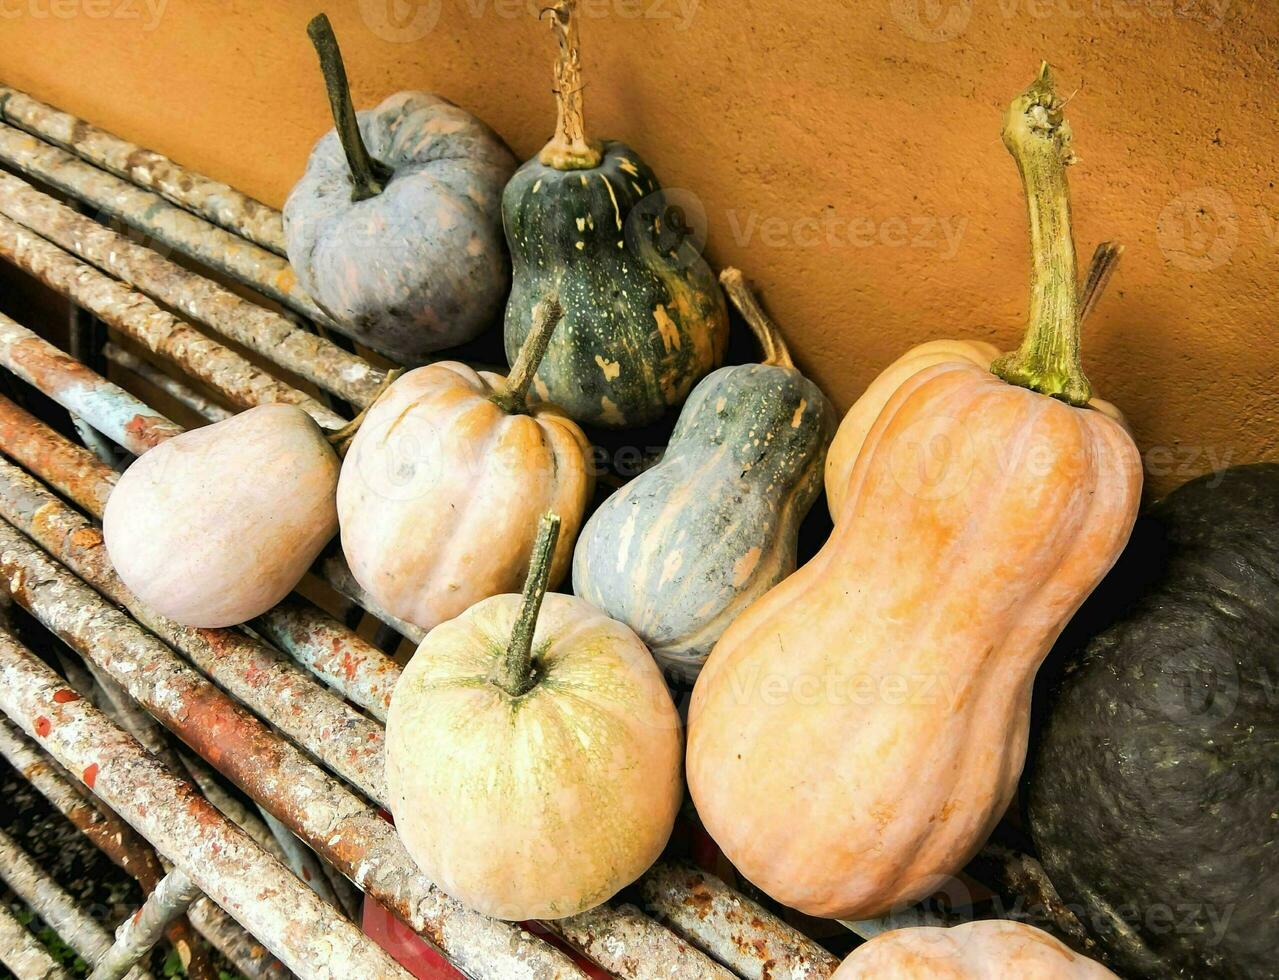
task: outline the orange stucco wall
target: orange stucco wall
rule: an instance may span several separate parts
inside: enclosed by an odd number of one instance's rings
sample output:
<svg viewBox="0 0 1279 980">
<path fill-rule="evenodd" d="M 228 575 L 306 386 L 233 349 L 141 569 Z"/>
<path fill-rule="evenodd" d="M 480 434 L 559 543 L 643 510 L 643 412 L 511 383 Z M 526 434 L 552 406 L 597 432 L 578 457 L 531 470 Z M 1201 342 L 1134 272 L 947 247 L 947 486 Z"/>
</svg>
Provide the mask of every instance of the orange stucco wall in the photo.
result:
<svg viewBox="0 0 1279 980">
<path fill-rule="evenodd" d="M 1162 491 L 1211 466 L 1278 456 L 1279 205 L 1275 89 L 1279 68 L 1279 3 L 1259 0 L 581 0 L 587 122 L 593 134 L 626 139 L 706 222 L 710 260 L 742 266 L 790 337 L 798 358 L 844 409 L 878 369 L 911 344 L 942 336 L 976 336 L 1011 346 L 1019 335 L 1026 305 L 1027 246 L 1019 181 L 998 137 L 1001 109 L 1047 57 L 1065 88 L 1078 90 L 1070 108 L 1080 161 L 1071 174 L 1081 261 L 1105 237 L 1127 244 L 1125 260 L 1085 338 L 1085 362 L 1096 387 L 1128 413 L 1146 457 L 1153 487 Z M 4 81 L 279 206 L 329 119 L 304 25 L 320 0 L 0 0 L 0 73 Z M 541 146 L 552 126 L 549 32 L 535 21 L 536 0 L 330 0 L 326 8 L 343 43 L 357 103 L 364 106 L 397 89 L 422 88 L 443 93 L 488 120 L 524 159 Z"/>
</svg>

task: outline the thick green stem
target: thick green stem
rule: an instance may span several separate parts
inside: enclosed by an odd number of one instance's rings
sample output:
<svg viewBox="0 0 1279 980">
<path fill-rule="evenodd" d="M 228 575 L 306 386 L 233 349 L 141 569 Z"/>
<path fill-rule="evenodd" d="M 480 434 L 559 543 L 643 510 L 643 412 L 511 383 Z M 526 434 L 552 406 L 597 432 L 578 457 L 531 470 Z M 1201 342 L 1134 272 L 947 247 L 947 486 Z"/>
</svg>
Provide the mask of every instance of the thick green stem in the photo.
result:
<svg viewBox="0 0 1279 980">
<path fill-rule="evenodd" d="M 539 303 L 533 312 L 533 324 L 520 349 L 515 362 L 502 388 L 490 395 L 491 400 L 509 414 L 519 414 L 527 411 L 527 394 L 537 370 L 543 360 L 554 329 L 564 315 L 564 310 L 557 298 L 553 297 Z"/>
<path fill-rule="evenodd" d="M 532 649 L 537 620 L 547 588 L 560 528 L 560 516 L 550 512 L 541 519 L 538 534 L 531 557 L 529 571 L 523 590 L 520 611 L 506 649 L 489 674 L 489 680 L 512 697 L 520 697 L 531 689 L 535 682 Z"/>
<path fill-rule="evenodd" d="M 347 159 L 353 186 L 352 200 L 359 201 L 381 194 L 392 175 L 391 169 L 370 155 L 363 141 L 352 101 L 340 49 L 327 15 L 319 14 L 308 23 L 307 31 L 319 58 L 337 133 Z"/>
<path fill-rule="evenodd" d="M 558 53 L 554 71 L 557 118 L 555 135 L 539 153 L 540 163 L 560 170 L 590 169 L 598 165 L 602 156 L 599 143 L 587 139 L 584 128 L 581 69 L 578 26 L 573 15 L 577 0 L 557 0 L 542 11 L 551 15 L 552 28 L 558 40 Z"/>
<path fill-rule="evenodd" d="M 781 333 L 764 311 L 747 285 L 742 273 L 734 267 L 727 267 L 721 271 L 719 279 L 727 295 L 761 345 L 764 355 L 763 364 L 792 368 L 794 364 Z"/>
<path fill-rule="evenodd" d="M 1081 367 L 1079 290 L 1066 169 L 1075 159 L 1071 145 L 1072 131 L 1062 112 L 1064 103 L 1056 94 L 1046 62 L 1035 82 L 1012 102 L 1004 120 L 1003 140 L 1018 166 L 1027 200 L 1032 256 L 1031 295 L 1029 326 L 1021 347 L 992 364 L 992 371 L 1006 381 L 1081 406 L 1091 400 L 1092 388 Z"/>
</svg>

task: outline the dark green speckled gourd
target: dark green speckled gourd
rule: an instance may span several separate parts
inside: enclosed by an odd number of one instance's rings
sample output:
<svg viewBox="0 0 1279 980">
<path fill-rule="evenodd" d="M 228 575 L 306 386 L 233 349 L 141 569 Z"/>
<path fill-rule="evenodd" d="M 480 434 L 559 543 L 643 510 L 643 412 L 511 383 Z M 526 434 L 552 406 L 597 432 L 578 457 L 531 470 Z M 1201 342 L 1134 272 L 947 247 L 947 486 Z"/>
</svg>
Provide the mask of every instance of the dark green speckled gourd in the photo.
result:
<svg viewBox="0 0 1279 980">
<path fill-rule="evenodd" d="M 558 108 L 556 135 L 537 156 L 521 166 L 505 188 L 501 207 L 513 266 L 513 284 L 505 315 L 505 344 L 508 358 L 514 358 L 530 329 L 533 309 L 548 295 L 559 296 L 567 312 L 537 373 L 537 391 L 579 421 L 618 429 L 652 423 L 683 401 L 693 384 L 722 361 L 727 339 L 727 311 L 713 274 L 675 216 L 651 170 L 623 143 L 588 141 L 583 132 L 580 67 L 572 0 L 559 0 L 547 9 L 560 42 L 555 74 Z"/>
<path fill-rule="evenodd" d="M 607 499 L 582 531 L 574 556 L 575 593 L 636 630 L 664 669 L 691 683 L 720 635 L 748 605 L 795 570 L 798 527 L 820 493 L 824 459 L 837 422 L 832 406 L 817 386 L 796 370 L 779 335 L 755 302 L 736 269 L 726 269 L 721 280 L 764 347 L 764 363 L 723 367 L 700 382 L 688 397 L 662 461 Z"/>
</svg>

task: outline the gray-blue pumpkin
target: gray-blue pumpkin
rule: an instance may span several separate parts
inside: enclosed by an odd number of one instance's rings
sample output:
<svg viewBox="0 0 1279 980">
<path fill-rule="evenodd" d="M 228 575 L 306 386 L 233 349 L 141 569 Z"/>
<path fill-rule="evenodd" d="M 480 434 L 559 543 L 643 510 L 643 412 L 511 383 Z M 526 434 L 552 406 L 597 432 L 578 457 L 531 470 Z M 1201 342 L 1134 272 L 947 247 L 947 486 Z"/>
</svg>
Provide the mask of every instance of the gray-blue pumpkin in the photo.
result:
<svg viewBox="0 0 1279 980">
<path fill-rule="evenodd" d="M 501 193 L 517 162 L 502 140 L 484 122 L 439 96 L 421 92 L 399 92 L 369 111 L 354 112 L 338 47 L 327 18 L 320 14 L 308 27 L 324 72 L 336 127 L 319 140 L 284 208 L 286 247 L 300 283 L 343 331 L 356 340 L 401 362 L 419 362 L 432 352 L 469 341 L 499 318 L 509 285 L 510 271 L 501 225 Z"/>
<path fill-rule="evenodd" d="M 760 341 L 766 355 L 764 363 L 723 367 L 703 379 L 688 396 L 662 461 L 611 496 L 594 514 L 580 536 L 574 557 L 575 593 L 631 627 L 644 640 L 661 666 L 682 680 L 693 681 L 722 632 L 748 605 L 795 570 L 798 529 L 819 494 L 825 455 L 837 425 L 833 408 L 819 388 L 796 369 L 778 332 L 756 304 L 736 269 L 725 269 L 720 280 Z"/>
</svg>

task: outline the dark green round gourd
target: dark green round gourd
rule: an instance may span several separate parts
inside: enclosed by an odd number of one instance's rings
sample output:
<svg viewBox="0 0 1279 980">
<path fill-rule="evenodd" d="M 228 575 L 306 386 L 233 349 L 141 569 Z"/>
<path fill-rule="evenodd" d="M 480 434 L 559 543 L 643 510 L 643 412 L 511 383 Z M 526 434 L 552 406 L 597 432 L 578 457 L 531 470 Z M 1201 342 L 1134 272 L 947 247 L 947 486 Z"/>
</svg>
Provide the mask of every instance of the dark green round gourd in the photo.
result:
<svg viewBox="0 0 1279 980">
<path fill-rule="evenodd" d="M 575 593 L 636 630 L 664 669 L 691 683 L 721 634 L 748 605 L 795 570 L 798 528 L 820 493 L 825 455 L 837 422 L 832 406 L 818 387 L 795 368 L 780 336 L 750 295 L 736 269 L 724 271 L 724 285 L 765 348 L 765 362 L 720 368 L 698 383 L 685 403 L 662 461 L 613 494 L 594 514 L 580 536 L 574 555 Z"/>
<path fill-rule="evenodd" d="M 1120 969 L 1134 978 L 1279 978 L 1279 628 L 1279 463 L 1233 467 L 1189 482 L 1158 504 L 1139 522 L 1128 551 L 1080 617 L 1108 624 L 1068 656 L 1047 708 L 1028 783 L 1031 830 L 1052 882 Z"/>
<path fill-rule="evenodd" d="M 567 311 L 536 377 L 539 393 L 579 421 L 618 429 L 652 423 L 683 401 L 693 384 L 722 361 L 727 340 L 727 311 L 713 275 L 667 201 L 652 171 L 630 148 L 619 142 L 588 142 L 582 123 L 580 63 L 572 0 L 560 0 L 547 9 L 560 40 L 556 77 L 558 116 L 556 135 L 537 156 L 521 166 L 506 186 L 502 200 L 503 223 L 512 260 L 512 287 L 505 314 L 505 347 L 513 360 L 531 327 L 533 310 L 547 295 L 558 295 Z"/>
</svg>

